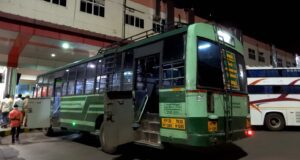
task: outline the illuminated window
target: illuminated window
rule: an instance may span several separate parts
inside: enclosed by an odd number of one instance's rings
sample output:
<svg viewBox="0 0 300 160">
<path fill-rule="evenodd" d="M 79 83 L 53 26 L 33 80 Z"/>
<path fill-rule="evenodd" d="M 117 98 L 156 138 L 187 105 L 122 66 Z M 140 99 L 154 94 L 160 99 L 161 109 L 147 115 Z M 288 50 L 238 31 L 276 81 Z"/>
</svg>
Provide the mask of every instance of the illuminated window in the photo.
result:
<svg viewBox="0 0 300 160">
<path fill-rule="evenodd" d="M 104 0 L 81 0 L 80 5 L 80 11 L 84 12 L 98 16 L 104 17 L 105 15 Z"/>
</svg>

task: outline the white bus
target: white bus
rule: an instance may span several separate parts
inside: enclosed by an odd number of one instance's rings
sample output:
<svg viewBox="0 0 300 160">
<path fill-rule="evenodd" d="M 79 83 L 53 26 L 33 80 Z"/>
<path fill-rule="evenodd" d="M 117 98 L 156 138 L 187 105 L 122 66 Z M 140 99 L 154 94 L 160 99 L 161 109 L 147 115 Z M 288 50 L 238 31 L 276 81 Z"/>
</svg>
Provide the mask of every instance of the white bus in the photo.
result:
<svg viewBox="0 0 300 160">
<path fill-rule="evenodd" d="M 269 129 L 269 130 L 276 131 L 282 130 L 285 126 L 300 126 L 300 68 L 266 68 L 259 67 L 251 68 L 247 68 L 249 101 L 250 109 L 251 121 L 251 125 L 257 126 L 261 126 L 263 125 Z"/>
</svg>

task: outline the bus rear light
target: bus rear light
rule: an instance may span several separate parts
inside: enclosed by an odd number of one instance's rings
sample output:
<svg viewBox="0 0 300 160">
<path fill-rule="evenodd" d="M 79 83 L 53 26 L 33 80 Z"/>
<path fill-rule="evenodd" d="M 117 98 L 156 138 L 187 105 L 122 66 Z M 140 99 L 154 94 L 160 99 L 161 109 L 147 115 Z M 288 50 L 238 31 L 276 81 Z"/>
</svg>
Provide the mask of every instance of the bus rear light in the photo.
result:
<svg viewBox="0 0 300 160">
<path fill-rule="evenodd" d="M 254 135 L 254 131 L 250 129 L 248 129 L 245 131 L 245 135 L 249 137 L 253 136 Z"/>
</svg>

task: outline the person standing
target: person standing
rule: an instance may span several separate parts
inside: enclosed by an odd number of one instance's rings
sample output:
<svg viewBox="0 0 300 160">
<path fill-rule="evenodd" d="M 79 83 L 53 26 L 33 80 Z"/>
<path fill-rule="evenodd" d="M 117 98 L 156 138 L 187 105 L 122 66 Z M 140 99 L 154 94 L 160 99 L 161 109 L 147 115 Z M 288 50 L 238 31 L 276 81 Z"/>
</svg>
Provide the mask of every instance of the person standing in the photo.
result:
<svg viewBox="0 0 300 160">
<path fill-rule="evenodd" d="M 18 105 L 19 110 L 22 112 L 23 112 L 23 108 L 24 104 L 22 97 L 22 94 L 18 94 L 18 95 L 14 101 L 14 106 L 15 104 Z"/>
<path fill-rule="evenodd" d="M 21 128 L 22 120 L 22 114 L 23 116 L 22 112 L 18 110 L 18 106 L 19 105 L 15 104 L 13 110 L 9 113 L 9 117 L 11 130 L 12 140 L 12 144 L 14 144 L 16 140 L 17 141 L 19 142 L 19 136 Z"/>
<path fill-rule="evenodd" d="M 27 116 L 29 109 L 29 95 L 27 95 L 24 100 L 23 103 L 24 101 L 23 106 L 23 126 L 26 127 L 27 127 L 28 115 Z"/>
<path fill-rule="evenodd" d="M 12 101 L 9 94 L 7 94 L 3 100 L 1 102 L 0 110 L 2 117 L 2 122 L 1 126 L 4 128 L 7 128 L 7 126 L 9 122 L 8 115 L 12 108 Z"/>
</svg>

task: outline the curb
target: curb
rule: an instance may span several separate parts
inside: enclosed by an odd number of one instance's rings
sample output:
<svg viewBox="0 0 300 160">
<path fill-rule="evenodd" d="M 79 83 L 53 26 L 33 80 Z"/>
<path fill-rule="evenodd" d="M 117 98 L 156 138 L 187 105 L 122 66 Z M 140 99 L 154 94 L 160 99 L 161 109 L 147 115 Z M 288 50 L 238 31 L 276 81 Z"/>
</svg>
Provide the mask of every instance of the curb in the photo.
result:
<svg viewBox="0 0 300 160">
<path fill-rule="evenodd" d="M 11 130 L 10 129 L 8 130 L 0 131 L 0 137 L 3 137 L 11 135 Z M 31 131 L 31 129 L 27 128 L 21 128 L 21 133 L 27 133 Z"/>
</svg>

